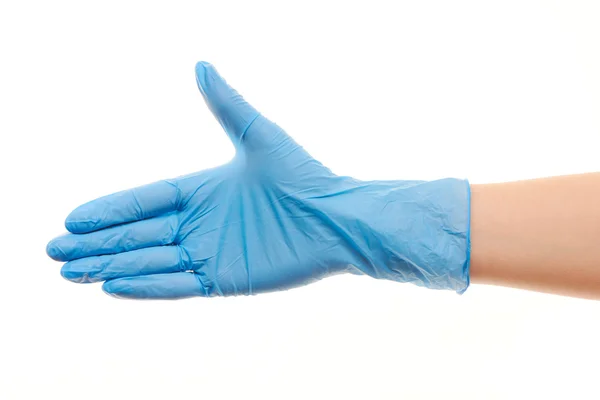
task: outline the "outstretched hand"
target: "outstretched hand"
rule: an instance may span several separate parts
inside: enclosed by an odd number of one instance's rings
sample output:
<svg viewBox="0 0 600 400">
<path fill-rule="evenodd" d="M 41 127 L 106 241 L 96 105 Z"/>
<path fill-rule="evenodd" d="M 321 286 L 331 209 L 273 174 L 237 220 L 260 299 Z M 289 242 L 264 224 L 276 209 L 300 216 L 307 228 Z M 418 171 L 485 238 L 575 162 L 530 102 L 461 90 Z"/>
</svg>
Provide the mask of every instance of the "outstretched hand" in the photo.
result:
<svg viewBox="0 0 600 400">
<path fill-rule="evenodd" d="M 103 290 L 116 297 L 161 299 L 205 296 L 251 294 L 286 289 L 310 283 L 334 274 L 349 272 L 440 288 L 462 291 L 468 284 L 467 262 L 468 188 L 464 182 L 452 179 L 433 182 L 408 181 L 366 182 L 337 176 L 313 158 L 279 127 L 261 115 L 221 78 L 212 65 L 201 61 L 196 67 L 197 82 L 207 104 L 235 145 L 236 155 L 232 161 L 222 166 L 170 180 L 166 180 L 103 197 L 78 207 L 67 217 L 65 225 L 70 233 L 52 240 L 47 247 L 48 256 L 59 261 L 66 261 L 60 272 L 66 279 L 81 283 L 104 281 Z"/>
</svg>

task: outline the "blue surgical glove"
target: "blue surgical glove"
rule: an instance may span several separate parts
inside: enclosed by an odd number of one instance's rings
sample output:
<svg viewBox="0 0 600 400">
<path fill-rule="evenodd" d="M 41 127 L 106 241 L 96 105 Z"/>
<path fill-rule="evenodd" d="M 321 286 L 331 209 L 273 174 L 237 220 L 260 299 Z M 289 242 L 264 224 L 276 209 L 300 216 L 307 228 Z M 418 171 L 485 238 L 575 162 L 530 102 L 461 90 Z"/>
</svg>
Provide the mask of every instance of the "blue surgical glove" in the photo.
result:
<svg viewBox="0 0 600 400">
<path fill-rule="evenodd" d="M 52 240 L 47 247 L 48 256 L 59 261 L 67 261 L 60 273 L 68 280 L 81 283 L 104 281 L 103 290 L 116 297 L 129 298 L 172 299 L 194 296 L 246 295 L 287 289 L 311 283 L 332 275 L 348 272 L 401 282 L 410 282 L 433 289 L 450 289 L 462 293 L 469 285 L 469 235 L 470 193 L 468 181 L 453 179 L 430 181 L 363 181 L 336 175 L 312 157 L 279 127 L 261 115 L 221 78 L 212 65 L 201 61 L 196 67 L 197 82 L 206 102 L 234 144 L 237 154 L 229 164 L 170 180 L 166 180 L 103 197 L 78 207 L 66 218 L 66 227 L 71 233 Z"/>
</svg>

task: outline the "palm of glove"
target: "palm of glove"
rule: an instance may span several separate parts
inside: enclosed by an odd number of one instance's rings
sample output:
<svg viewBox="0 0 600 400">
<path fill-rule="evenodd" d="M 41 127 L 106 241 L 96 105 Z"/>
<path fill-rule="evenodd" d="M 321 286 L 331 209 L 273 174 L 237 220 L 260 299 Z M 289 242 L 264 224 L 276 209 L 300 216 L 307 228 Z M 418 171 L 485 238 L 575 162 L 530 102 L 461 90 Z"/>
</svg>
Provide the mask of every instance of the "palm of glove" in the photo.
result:
<svg viewBox="0 0 600 400">
<path fill-rule="evenodd" d="M 119 297 L 146 298 L 177 298 L 181 297 L 248 294 L 285 289 L 307 283 L 349 269 L 352 256 L 344 242 L 344 237 L 324 209 L 331 206 L 328 196 L 355 186 L 353 179 L 337 177 L 308 154 L 277 126 L 262 116 L 227 85 L 210 64 L 199 63 L 196 69 L 199 86 L 209 106 L 236 146 L 236 158 L 224 166 L 171 180 L 156 183 L 104 197 L 79 207 L 67 218 L 66 227 L 72 233 L 53 240 L 48 246 L 48 254 L 55 259 L 67 262 L 61 271 L 65 278 L 78 282 L 106 281 L 104 290 Z"/>
</svg>

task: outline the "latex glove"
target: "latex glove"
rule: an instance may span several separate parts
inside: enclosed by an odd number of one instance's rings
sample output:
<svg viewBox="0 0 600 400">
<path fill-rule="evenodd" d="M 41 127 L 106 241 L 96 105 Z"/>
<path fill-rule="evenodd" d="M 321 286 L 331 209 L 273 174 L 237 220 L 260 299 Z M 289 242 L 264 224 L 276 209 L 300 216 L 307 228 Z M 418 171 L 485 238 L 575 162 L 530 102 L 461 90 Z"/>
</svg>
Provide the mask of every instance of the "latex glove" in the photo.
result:
<svg viewBox="0 0 600 400">
<path fill-rule="evenodd" d="M 106 196 L 80 206 L 66 218 L 66 228 L 72 233 L 52 240 L 47 247 L 47 254 L 55 260 L 67 261 L 60 273 L 67 279 L 79 283 L 104 281 L 103 290 L 117 297 L 136 298 L 180 298 L 192 296 L 245 295 L 292 288 L 310 283 L 335 274 L 350 272 L 402 282 L 411 282 L 434 289 L 451 289 L 462 293 L 469 285 L 469 185 L 465 180 L 449 179 L 429 182 L 417 181 L 363 181 L 337 176 L 312 157 L 279 127 L 262 116 L 220 77 L 212 65 L 201 61 L 195 66 L 198 85 L 208 105 L 235 145 L 236 155 L 232 161 L 220 167 Z"/>
</svg>

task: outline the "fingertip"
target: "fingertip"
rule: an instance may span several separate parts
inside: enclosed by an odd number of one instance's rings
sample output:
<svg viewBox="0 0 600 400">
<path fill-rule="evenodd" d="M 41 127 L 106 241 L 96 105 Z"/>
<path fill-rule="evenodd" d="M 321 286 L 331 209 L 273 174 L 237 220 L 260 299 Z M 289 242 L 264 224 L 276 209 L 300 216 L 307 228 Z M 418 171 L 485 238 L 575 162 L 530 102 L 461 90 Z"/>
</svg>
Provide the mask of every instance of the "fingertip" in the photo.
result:
<svg viewBox="0 0 600 400">
<path fill-rule="evenodd" d="M 198 68 L 210 68 L 210 67 L 214 68 L 212 64 L 207 61 L 198 61 L 196 64 L 196 70 L 198 70 Z"/>
<path fill-rule="evenodd" d="M 214 66 L 210 63 L 206 61 L 198 61 L 196 64 L 196 68 L 198 71 L 198 68 L 205 68 L 212 67 Z"/>
<path fill-rule="evenodd" d="M 49 257 L 56 261 L 68 261 L 68 259 L 67 255 L 63 249 L 62 249 L 58 240 L 54 239 L 48 243 L 46 247 L 46 252 Z"/>
<path fill-rule="evenodd" d="M 88 233 L 93 231 L 96 227 L 99 221 L 87 218 L 82 212 L 81 208 L 77 208 L 69 214 L 65 220 L 64 224 L 66 229 L 70 232 L 75 234 Z"/>
<path fill-rule="evenodd" d="M 46 249 L 46 254 L 51 258 L 56 260 L 56 256 L 57 256 L 56 250 L 54 246 L 53 241 L 51 241 L 47 244 Z"/>
<path fill-rule="evenodd" d="M 102 290 L 107 294 L 113 297 L 121 299 L 139 299 L 141 298 L 138 292 L 136 282 L 141 277 L 126 277 L 110 280 L 105 281 L 102 286 Z"/>
<path fill-rule="evenodd" d="M 214 67 L 209 63 L 205 61 L 199 61 L 196 65 L 195 70 L 196 74 L 196 78 L 198 86 L 202 93 L 206 95 L 206 91 L 208 86 L 208 80 L 207 82 L 208 74 L 209 70 L 214 70 Z"/>
<path fill-rule="evenodd" d="M 92 283 L 97 281 L 93 276 L 93 272 L 88 270 L 90 269 L 85 266 L 85 261 L 79 260 L 66 262 L 61 269 L 60 273 L 63 278 L 71 282 L 76 283 Z M 82 262 L 84 264 L 82 267 Z"/>
<path fill-rule="evenodd" d="M 236 146 L 240 142 L 240 138 L 244 135 L 245 131 L 259 114 L 257 110 L 247 103 L 239 93 L 229 85 L 211 63 L 201 61 L 196 64 L 196 78 L 199 89 L 203 96 L 209 108 Z"/>
<path fill-rule="evenodd" d="M 119 285 L 118 280 L 108 280 L 110 281 L 105 281 L 102 286 L 102 289 L 104 293 L 112 297 L 117 298 L 121 298 L 118 293 L 119 293 Z"/>
<path fill-rule="evenodd" d="M 69 215 L 65 220 L 64 225 L 67 230 L 68 231 L 72 233 L 81 233 L 80 230 L 79 225 L 76 220 L 75 222 Z"/>
<path fill-rule="evenodd" d="M 65 279 L 72 282 L 74 277 L 72 271 L 70 270 L 69 261 L 62 266 L 62 267 L 60 271 L 60 275 Z"/>
</svg>

